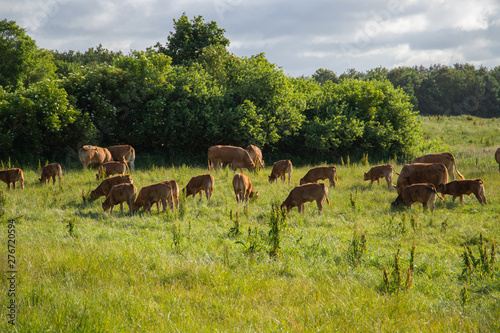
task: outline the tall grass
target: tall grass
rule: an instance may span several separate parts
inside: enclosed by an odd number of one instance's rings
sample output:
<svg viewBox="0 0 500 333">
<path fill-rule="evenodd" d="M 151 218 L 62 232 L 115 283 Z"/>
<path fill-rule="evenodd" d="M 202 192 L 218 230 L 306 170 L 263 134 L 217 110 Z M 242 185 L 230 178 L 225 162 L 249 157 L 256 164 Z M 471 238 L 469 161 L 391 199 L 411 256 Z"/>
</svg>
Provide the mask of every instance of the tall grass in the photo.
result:
<svg viewBox="0 0 500 333">
<path fill-rule="evenodd" d="M 397 197 L 395 191 L 363 181 L 363 173 L 371 167 L 369 159 L 336 165 L 339 181 L 329 192 L 330 205 L 325 205 L 322 215 L 318 215 L 315 203 L 307 203 L 303 215 L 294 208 L 286 217 L 286 227 L 278 228 L 279 255 L 270 256 L 273 202 L 281 203 L 309 167 L 294 167 L 291 186 L 282 182 L 268 183 L 269 166 L 257 174 L 248 173 L 260 197 L 246 206 L 236 204 L 231 182 L 234 173 L 227 169 L 214 172 L 215 186 L 212 200 L 193 198 L 182 199 L 180 212 L 129 215 L 103 213 L 100 200 L 89 202 L 82 200 L 82 194 L 97 186 L 95 171 L 65 170 L 61 184 L 43 186 L 38 183 L 37 165 L 25 169 L 25 190 L 3 190 L 0 242 L 0 259 L 7 261 L 7 219 L 20 216 L 17 223 L 17 287 L 18 321 L 15 327 L 20 332 L 56 331 L 60 332 L 127 331 L 187 332 L 360 331 L 401 332 L 499 331 L 500 274 L 494 245 L 500 238 L 500 194 L 500 173 L 491 156 L 482 156 L 484 147 L 457 140 L 448 147 L 456 154 L 459 170 L 467 178 L 483 178 L 489 205 L 481 206 L 474 197 L 465 198 L 464 203 L 437 202 L 434 213 L 423 212 L 421 205 L 415 204 L 411 210 L 391 211 L 389 203 Z M 182 189 L 192 176 L 209 172 L 203 168 L 184 166 L 177 167 L 156 165 L 150 168 L 140 168 L 132 175 L 137 188 L 165 179 L 175 179 Z M 8 301 L 7 267 L 2 264 L 0 300 L 4 306 Z M 464 253 L 477 262 L 470 272 L 464 271 Z M 465 119 L 454 119 L 467 131 L 478 126 Z M 0 331 L 11 329 L 6 317 L 0 315 Z M 384 269 L 388 272 L 390 291 L 384 290 Z M 488 261 L 488 272 L 483 274 L 485 264 L 480 264 L 481 253 Z M 439 120 L 427 120 L 433 127 Z M 474 155 L 480 160 L 477 168 Z"/>
</svg>

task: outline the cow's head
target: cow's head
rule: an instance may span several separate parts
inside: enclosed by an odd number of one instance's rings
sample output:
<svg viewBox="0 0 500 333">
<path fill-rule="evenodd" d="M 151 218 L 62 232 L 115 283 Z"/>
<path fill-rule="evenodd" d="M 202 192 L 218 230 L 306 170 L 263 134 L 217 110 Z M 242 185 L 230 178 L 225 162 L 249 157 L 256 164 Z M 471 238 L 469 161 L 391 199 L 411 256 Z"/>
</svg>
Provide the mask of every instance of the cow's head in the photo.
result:
<svg viewBox="0 0 500 333">
<path fill-rule="evenodd" d="M 370 180 L 369 175 L 368 173 L 364 173 L 364 181 Z"/>
</svg>

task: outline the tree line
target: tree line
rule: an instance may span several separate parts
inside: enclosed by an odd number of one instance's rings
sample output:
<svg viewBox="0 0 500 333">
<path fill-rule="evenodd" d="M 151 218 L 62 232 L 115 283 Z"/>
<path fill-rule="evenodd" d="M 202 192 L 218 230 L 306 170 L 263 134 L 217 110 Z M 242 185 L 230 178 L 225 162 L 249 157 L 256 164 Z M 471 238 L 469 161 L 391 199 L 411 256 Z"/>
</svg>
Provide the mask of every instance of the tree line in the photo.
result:
<svg viewBox="0 0 500 333">
<path fill-rule="evenodd" d="M 183 14 L 174 24 L 174 31 L 170 33 L 165 44 L 158 43 L 148 49 L 124 54 L 107 50 L 100 45 L 85 52 L 46 50 L 38 48 L 33 40 L 14 21 L 0 20 L 0 159 L 12 158 L 22 163 L 44 160 L 77 161 L 77 151 L 84 143 L 105 146 L 127 143 L 134 146 L 139 154 L 160 155 L 171 161 L 205 161 L 208 147 L 215 144 L 227 144 L 239 146 L 257 145 L 269 156 L 297 158 L 305 163 L 327 162 L 337 163 L 341 156 L 355 158 L 368 153 L 374 159 L 402 158 L 413 155 L 421 143 L 420 125 L 417 116 L 419 111 L 423 114 L 459 114 L 468 110 L 479 116 L 496 116 L 493 110 L 483 114 L 487 103 L 498 112 L 497 68 L 490 71 L 466 65 L 459 68 L 436 66 L 430 69 L 417 68 L 377 69 L 363 73 L 350 70 L 338 77 L 331 71 L 320 69 L 310 77 L 293 78 L 284 74 L 281 68 L 267 60 L 264 53 L 242 58 L 228 52 L 229 41 L 214 21 L 206 23 L 201 16 L 190 20 Z M 460 110 L 454 107 L 456 103 L 465 103 Z"/>
</svg>

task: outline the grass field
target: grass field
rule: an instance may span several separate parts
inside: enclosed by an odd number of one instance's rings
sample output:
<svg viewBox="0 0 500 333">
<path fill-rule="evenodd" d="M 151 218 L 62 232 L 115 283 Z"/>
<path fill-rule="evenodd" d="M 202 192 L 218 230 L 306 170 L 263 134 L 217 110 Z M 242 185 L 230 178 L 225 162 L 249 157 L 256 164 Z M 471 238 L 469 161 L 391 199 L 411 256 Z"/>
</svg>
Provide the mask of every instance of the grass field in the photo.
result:
<svg viewBox="0 0 500 333">
<path fill-rule="evenodd" d="M 311 166 L 294 167 L 291 183 L 268 183 L 272 161 L 265 160 L 268 166 L 257 174 L 248 173 L 259 195 L 257 201 L 237 206 L 231 184 L 233 172 L 228 169 L 214 172 L 215 188 L 212 201 L 187 198 L 176 212 L 122 215 L 116 206 L 113 216 L 102 212 L 101 199 L 90 203 L 83 201 L 82 194 L 96 187 L 95 171 L 77 169 L 65 170 L 61 184 L 43 186 L 39 184 L 37 166 L 25 169 L 26 189 L 8 191 L 2 186 L 1 198 L 0 257 L 2 261 L 0 331 L 37 332 L 343 332 L 500 332 L 500 266 L 497 247 L 500 239 L 500 173 L 492 155 L 500 142 L 500 119 L 454 118 L 421 118 L 428 149 L 455 153 L 460 171 L 466 178 L 480 178 L 484 180 L 488 205 L 481 206 L 473 196 L 465 198 L 464 203 L 437 200 L 435 212 L 423 212 L 419 203 L 410 210 L 390 211 L 390 204 L 396 197 L 395 191 L 389 191 L 384 181 L 371 187 L 362 177 L 371 166 L 359 161 L 336 165 L 339 179 L 337 186 L 329 191 L 330 202 L 319 217 L 315 202 L 306 204 L 304 215 L 293 209 L 276 231 L 271 232 L 272 202 L 281 203 Z M 192 176 L 209 172 L 202 168 L 187 166 L 142 166 L 138 153 L 137 170 L 132 175 L 137 188 L 165 179 L 176 179 L 182 189 Z M 9 229 L 15 230 L 15 281 L 11 279 L 8 257 Z M 270 240 L 279 241 L 278 255 L 272 258 Z M 11 312 L 17 316 L 15 325 L 9 324 Z M 9 228 L 8 219 L 16 218 L 14 226 Z M 13 298 L 16 311 L 8 309 Z M 402 166 L 387 160 L 399 171 Z M 15 289 L 15 298 L 8 294 Z"/>
</svg>

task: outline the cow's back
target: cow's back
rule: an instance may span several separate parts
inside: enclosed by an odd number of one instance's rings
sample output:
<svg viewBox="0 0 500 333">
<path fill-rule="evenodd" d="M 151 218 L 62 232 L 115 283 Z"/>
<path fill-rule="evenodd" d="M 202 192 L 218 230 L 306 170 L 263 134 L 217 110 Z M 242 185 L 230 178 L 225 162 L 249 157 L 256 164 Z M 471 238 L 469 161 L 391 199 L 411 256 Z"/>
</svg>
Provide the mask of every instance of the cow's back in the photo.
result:
<svg viewBox="0 0 500 333">
<path fill-rule="evenodd" d="M 441 184 L 446 184 L 448 180 L 448 173 L 447 169 L 443 164 L 437 163 L 415 163 L 411 164 L 406 164 L 401 171 L 397 181 L 397 188 L 398 194 L 401 193 L 402 188 L 409 185 L 419 183 L 429 183 L 433 184 L 437 188 Z"/>
</svg>

